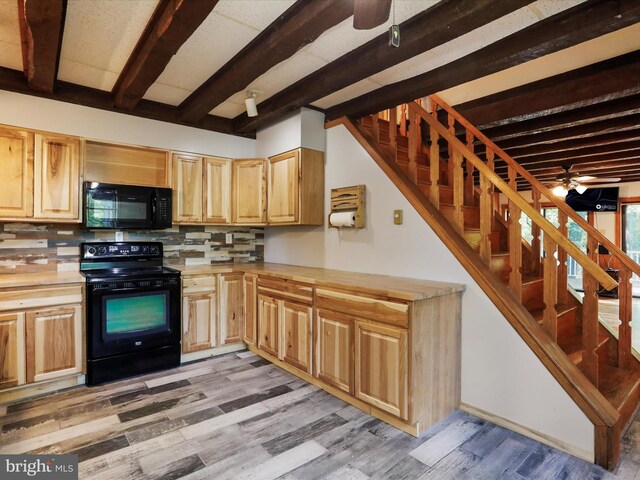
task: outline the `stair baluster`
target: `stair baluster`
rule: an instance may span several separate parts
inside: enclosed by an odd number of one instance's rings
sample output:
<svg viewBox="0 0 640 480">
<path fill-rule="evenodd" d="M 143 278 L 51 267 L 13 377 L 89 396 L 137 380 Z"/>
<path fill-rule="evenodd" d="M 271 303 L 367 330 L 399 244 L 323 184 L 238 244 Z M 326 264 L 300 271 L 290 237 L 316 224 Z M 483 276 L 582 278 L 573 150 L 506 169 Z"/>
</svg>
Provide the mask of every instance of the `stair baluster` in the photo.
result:
<svg viewBox="0 0 640 480">
<path fill-rule="evenodd" d="M 490 266 L 492 253 L 491 240 L 494 213 L 493 208 L 493 194 L 494 192 L 493 185 L 486 176 L 480 174 L 480 234 L 481 238 L 480 243 L 480 255 L 483 261 Z M 494 167 L 494 153 L 487 147 L 487 164 L 492 171 Z M 468 135 L 467 140 L 470 140 Z"/>
<path fill-rule="evenodd" d="M 557 265 L 556 254 L 557 244 L 548 235 L 544 235 L 544 257 L 543 276 L 544 280 L 543 291 L 543 299 L 545 306 L 543 314 L 543 328 L 556 344 L 558 341 L 558 314 L 556 306 L 557 304 Z"/>
<path fill-rule="evenodd" d="M 509 217 L 508 221 L 509 243 L 509 258 L 511 270 L 509 276 L 509 285 L 518 300 L 522 301 L 522 234 L 520 221 L 521 211 L 519 207 L 511 200 L 509 200 Z M 508 170 L 509 185 L 515 191 L 517 191 L 517 172 L 510 166 Z"/>
<path fill-rule="evenodd" d="M 529 269 L 532 274 L 536 275 L 540 275 L 540 266 L 541 250 L 540 237 L 541 231 L 539 225 L 532 221 L 532 232 L 533 238 L 531 244 L 531 252 Z M 533 188 L 532 193 L 533 205 L 536 211 L 541 211 L 540 204 L 540 193 L 537 189 Z"/>
<path fill-rule="evenodd" d="M 582 365 L 582 371 L 592 384 L 597 387 L 599 385 L 598 366 L 598 357 L 597 353 L 599 330 L 598 305 L 598 300 L 597 291 L 599 287 L 598 281 L 585 269 L 583 272 L 583 285 L 584 293 L 582 315 L 582 341 L 584 349 Z M 596 261 L 598 244 L 594 237 L 589 236 L 587 240 L 587 254 L 592 260 Z"/>
<path fill-rule="evenodd" d="M 397 162 L 397 136 L 398 114 L 398 110 L 396 106 L 388 110 L 389 124 L 389 130 L 388 128 L 389 136 L 389 144 L 391 152 L 393 152 L 395 162 Z"/>
<path fill-rule="evenodd" d="M 558 302 L 561 304 L 567 304 L 569 300 L 568 283 L 568 269 L 567 265 L 568 257 L 566 250 L 560 247 L 558 251 Z M 568 217 L 566 213 L 562 211 L 558 211 L 559 229 L 564 238 L 568 236 Z"/>
<path fill-rule="evenodd" d="M 439 134 L 434 127 L 430 127 L 430 140 L 431 142 L 429 159 L 430 165 L 430 180 L 429 199 L 432 205 L 439 209 L 440 205 L 439 190 L 438 185 L 440 182 L 440 163 Z"/>
<path fill-rule="evenodd" d="M 474 167 L 471 162 L 467 161 L 466 164 L 465 192 L 465 200 L 467 205 L 471 206 L 475 206 L 474 183 Z M 466 140 L 467 148 L 472 152 L 474 152 L 474 136 L 472 132 L 466 129 Z"/>
<path fill-rule="evenodd" d="M 632 286 L 630 282 L 633 273 L 625 266 L 623 265 L 618 268 L 618 279 L 619 317 L 620 323 L 618 331 L 618 342 L 617 361 L 618 367 L 625 368 L 629 367 L 631 363 L 632 335 L 631 323 L 632 321 Z"/>
<path fill-rule="evenodd" d="M 417 170 L 417 158 L 420 142 L 421 144 L 420 132 L 419 128 L 420 120 L 417 115 L 412 115 L 410 110 L 409 112 L 408 146 L 409 165 L 408 172 L 409 177 L 414 184 L 417 184 L 418 175 Z"/>
</svg>

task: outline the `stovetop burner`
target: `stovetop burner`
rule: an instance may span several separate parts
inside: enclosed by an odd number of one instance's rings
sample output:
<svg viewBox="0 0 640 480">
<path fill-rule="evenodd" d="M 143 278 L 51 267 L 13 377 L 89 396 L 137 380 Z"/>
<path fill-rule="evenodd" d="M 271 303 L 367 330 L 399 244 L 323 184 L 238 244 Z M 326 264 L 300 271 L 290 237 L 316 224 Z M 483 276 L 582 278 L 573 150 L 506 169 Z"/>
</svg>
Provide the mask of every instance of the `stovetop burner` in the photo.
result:
<svg viewBox="0 0 640 480">
<path fill-rule="evenodd" d="M 102 242 L 98 243 L 81 243 L 80 271 L 86 278 L 104 277 L 126 277 L 146 275 L 159 275 L 180 274 L 176 270 L 163 266 L 163 245 L 159 242 Z"/>
</svg>

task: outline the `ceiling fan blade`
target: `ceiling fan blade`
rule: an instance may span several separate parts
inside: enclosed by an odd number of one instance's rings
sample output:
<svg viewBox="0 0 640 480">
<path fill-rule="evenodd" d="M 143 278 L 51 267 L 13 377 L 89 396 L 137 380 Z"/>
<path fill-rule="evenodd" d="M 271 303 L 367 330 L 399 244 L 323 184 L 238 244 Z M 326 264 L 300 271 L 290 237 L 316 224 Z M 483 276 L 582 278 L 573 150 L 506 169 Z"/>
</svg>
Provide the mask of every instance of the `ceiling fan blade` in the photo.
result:
<svg viewBox="0 0 640 480">
<path fill-rule="evenodd" d="M 582 183 L 590 183 L 594 184 L 601 183 L 611 183 L 620 182 L 622 178 L 612 177 L 591 177 L 591 179 L 583 180 L 578 180 Z"/>
<path fill-rule="evenodd" d="M 585 175 L 587 176 L 580 176 L 572 178 L 573 181 L 581 182 L 585 182 L 590 181 L 597 178 L 597 177 Z"/>
</svg>

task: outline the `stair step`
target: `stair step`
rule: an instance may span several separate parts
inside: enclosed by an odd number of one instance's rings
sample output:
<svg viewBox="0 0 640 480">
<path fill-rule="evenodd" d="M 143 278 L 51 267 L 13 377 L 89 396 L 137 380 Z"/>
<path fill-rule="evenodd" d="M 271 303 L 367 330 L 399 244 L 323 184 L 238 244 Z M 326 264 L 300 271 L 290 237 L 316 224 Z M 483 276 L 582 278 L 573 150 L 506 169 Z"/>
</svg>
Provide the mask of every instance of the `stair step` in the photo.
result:
<svg viewBox="0 0 640 480">
<path fill-rule="evenodd" d="M 467 242 L 475 251 L 479 251 L 480 247 L 481 236 L 479 228 L 465 228 L 464 237 Z M 496 230 L 493 230 L 490 235 L 491 247 L 492 252 L 501 252 L 505 251 L 501 242 L 500 232 Z M 441 197 L 442 195 L 442 189 L 441 191 Z"/>
<path fill-rule="evenodd" d="M 479 228 L 479 207 L 463 206 L 464 224 L 464 229 L 471 228 Z M 454 222 L 455 207 L 453 205 L 441 203 L 440 206 L 440 210 L 443 214 L 450 222 Z"/>
<path fill-rule="evenodd" d="M 635 411 L 640 400 L 640 371 L 616 367 L 606 364 L 601 364 L 599 373 L 600 383 L 599 390 L 612 405 L 621 414 L 620 425 L 622 427 L 628 423 Z"/>
<path fill-rule="evenodd" d="M 538 277 L 524 276 L 522 284 L 522 304 L 530 311 L 536 310 L 544 307 L 543 298 L 543 292 L 544 282 L 542 277 Z"/>
<path fill-rule="evenodd" d="M 564 336 L 563 338 L 559 338 L 558 344 L 574 364 L 579 366 L 583 359 L 584 349 L 582 343 L 582 333 L 574 330 L 574 334 L 570 336 Z M 598 345 L 595 351 L 600 355 L 608 342 L 609 337 L 605 335 L 599 335 L 598 340 Z"/>
<path fill-rule="evenodd" d="M 575 305 L 567 304 L 560 304 L 555 307 L 558 315 L 557 326 L 558 331 L 557 336 L 560 342 L 567 338 L 570 338 L 576 335 L 576 326 L 577 308 Z M 540 324 L 542 324 L 544 313 L 544 305 L 529 310 L 534 319 Z"/>
</svg>

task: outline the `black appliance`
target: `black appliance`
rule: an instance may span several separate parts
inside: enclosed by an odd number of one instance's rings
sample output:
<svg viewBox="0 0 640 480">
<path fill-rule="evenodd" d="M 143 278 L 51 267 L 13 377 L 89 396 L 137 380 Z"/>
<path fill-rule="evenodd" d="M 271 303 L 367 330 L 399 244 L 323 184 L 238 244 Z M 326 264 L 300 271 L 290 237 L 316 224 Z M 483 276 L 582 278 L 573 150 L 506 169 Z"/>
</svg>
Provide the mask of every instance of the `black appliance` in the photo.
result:
<svg viewBox="0 0 640 480">
<path fill-rule="evenodd" d="M 606 188 L 589 188 L 582 195 L 575 190 L 569 190 L 565 200 L 566 204 L 576 211 L 584 211 L 607 212 L 618 210 L 618 205 L 619 187 L 610 187 Z"/>
<path fill-rule="evenodd" d="M 180 362 L 180 271 L 162 266 L 163 252 L 162 244 L 158 242 L 102 242 L 102 243 L 81 243 L 80 271 L 86 279 L 87 385 L 94 385 L 130 376 L 178 366 Z"/>
<path fill-rule="evenodd" d="M 159 229 L 170 228 L 172 223 L 172 194 L 171 189 L 139 186 L 109 184 L 94 182 L 84 182 L 84 196 L 83 227 L 97 229 L 103 228 L 118 229 Z"/>
</svg>

